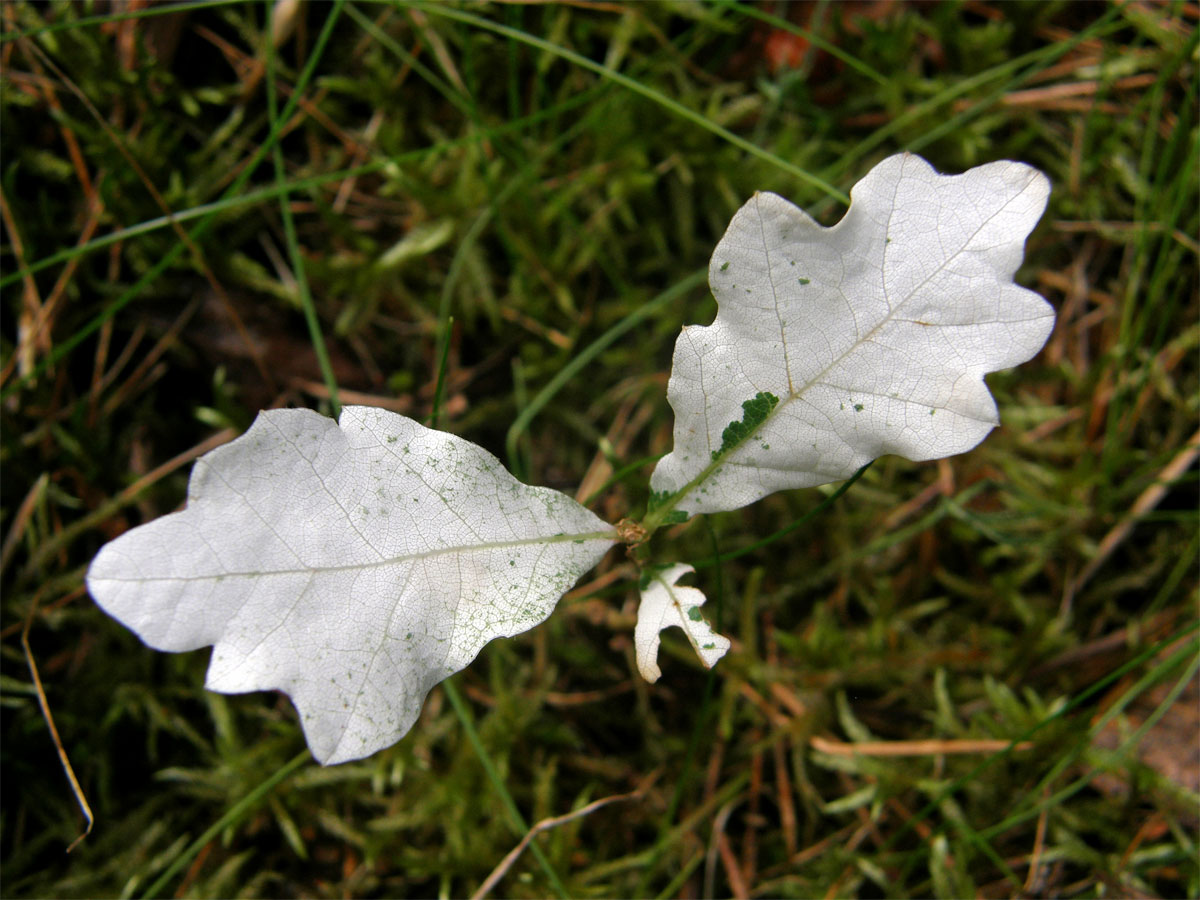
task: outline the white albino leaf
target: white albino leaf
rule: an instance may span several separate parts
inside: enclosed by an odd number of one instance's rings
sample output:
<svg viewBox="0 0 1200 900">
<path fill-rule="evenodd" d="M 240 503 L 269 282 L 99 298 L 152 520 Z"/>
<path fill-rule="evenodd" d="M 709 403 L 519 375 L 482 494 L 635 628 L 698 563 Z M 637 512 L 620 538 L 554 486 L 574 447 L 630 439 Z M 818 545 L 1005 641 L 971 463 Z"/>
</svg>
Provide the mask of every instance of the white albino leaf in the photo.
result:
<svg viewBox="0 0 1200 900">
<path fill-rule="evenodd" d="M 846 478 L 872 459 L 889 452 L 920 461 L 971 450 L 999 421 L 983 375 L 1030 359 L 1042 347 L 1054 325 L 1054 311 L 1040 296 L 1013 283 L 1025 240 L 1045 209 L 1050 182 L 1035 168 L 1009 161 L 986 164 L 957 176 L 940 176 L 922 158 L 904 153 L 882 161 L 853 188 L 851 208 L 837 225 L 826 229 L 788 201 L 769 193 L 757 193 L 735 216 L 711 259 L 709 280 L 720 309 L 712 326 L 685 328 L 677 341 L 667 396 L 676 414 L 673 451 L 658 463 L 650 483 L 656 494 L 680 494 L 672 505 L 690 514 L 739 508 L 777 490 L 812 486 Z"/>
<path fill-rule="evenodd" d="M 367 407 L 346 407 L 338 423 L 309 410 L 277 410 L 261 413 L 245 436 L 202 457 L 194 466 L 186 509 L 136 528 L 103 547 L 87 572 L 88 589 L 99 605 L 158 650 L 183 651 L 214 645 L 206 687 L 226 694 L 277 688 L 295 702 L 313 756 L 326 765 L 360 758 L 394 743 L 411 728 L 431 687 L 467 665 L 490 639 L 522 632 L 545 620 L 563 593 L 614 543 L 615 530 L 561 492 L 520 484 L 490 453 L 458 437 L 431 430 L 401 415 Z"/>
<path fill-rule="evenodd" d="M 657 681 L 661 674 L 657 661 L 661 631 L 672 626 L 679 626 L 684 631 L 706 668 L 711 668 L 729 649 L 730 641 L 714 632 L 698 611 L 707 598 L 697 588 L 675 585 L 681 576 L 695 571 L 691 565 L 677 563 L 649 574 L 649 581 L 642 590 L 634 638 L 637 664 L 640 674 L 650 683 Z"/>
</svg>

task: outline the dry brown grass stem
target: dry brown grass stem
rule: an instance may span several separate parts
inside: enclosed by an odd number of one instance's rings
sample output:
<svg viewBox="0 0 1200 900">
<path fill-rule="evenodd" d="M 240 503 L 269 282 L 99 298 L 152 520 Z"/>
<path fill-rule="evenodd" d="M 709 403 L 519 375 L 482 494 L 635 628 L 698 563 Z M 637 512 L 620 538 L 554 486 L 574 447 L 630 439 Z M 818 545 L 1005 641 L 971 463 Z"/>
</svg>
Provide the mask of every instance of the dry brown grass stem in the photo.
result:
<svg viewBox="0 0 1200 900">
<path fill-rule="evenodd" d="M 32 57 L 38 57 L 82 103 L 142 183 L 180 240 L 189 250 L 195 263 L 220 299 L 253 361 L 264 384 L 274 387 L 274 381 L 258 347 L 251 339 L 239 313 L 208 264 L 201 250 L 178 221 L 162 195 L 123 141 L 84 92 L 33 42 L 24 42 Z M 94 190 L 89 179 L 86 184 L 86 192 L 89 198 Z M 81 173 L 81 178 L 87 174 Z"/>
<path fill-rule="evenodd" d="M 26 577 L 39 569 L 42 564 L 79 535 L 99 525 L 136 499 L 146 489 L 171 472 L 191 462 L 205 453 L 233 439 L 237 432 L 230 427 L 216 433 L 205 440 L 157 467 L 136 480 L 113 498 L 43 542 L 21 574 Z"/>
<path fill-rule="evenodd" d="M 60 737 L 51 712 L 28 639 L 29 633 L 37 607 L 37 595 L 35 594 L 24 623 L 21 633 L 21 642 L 26 661 L 34 684 L 36 696 L 44 719 L 50 732 L 61 765 L 78 804 L 86 820 L 85 829 L 66 847 L 66 852 L 70 853 L 91 833 L 94 823 L 94 815 L 76 776 Z"/>
<path fill-rule="evenodd" d="M 853 756 L 857 755 L 884 757 L 978 754 L 997 753 L 1005 750 L 1026 751 L 1034 747 L 1033 741 L 1014 742 L 1000 739 L 966 739 L 853 742 L 844 742 L 812 735 L 809 739 L 810 746 L 817 751 L 835 756 Z"/>
<path fill-rule="evenodd" d="M 9 235 L 9 242 L 19 267 L 23 272 L 22 281 L 24 289 L 21 308 L 18 318 L 18 349 L 0 373 L 0 384 L 6 383 L 15 365 L 23 377 L 32 372 L 35 366 L 34 343 L 30 336 L 36 333 L 35 323 L 40 316 L 43 305 L 33 278 L 28 271 L 25 259 L 24 245 L 4 193 L 0 189 L 0 216 Z"/>
<path fill-rule="evenodd" d="M 1069 611 L 1075 594 L 1094 576 L 1120 544 L 1126 540 L 1140 519 L 1155 508 L 1166 495 L 1173 483 L 1189 470 L 1200 455 L 1200 431 L 1196 431 L 1184 446 L 1161 471 L 1153 483 L 1142 492 L 1119 523 L 1110 530 L 1100 542 L 1092 559 L 1074 580 L 1068 583 L 1062 602 L 1063 611 Z"/>
<path fill-rule="evenodd" d="M 49 482 L 49 474 L 43 471 L 26 494 L 13 517 L 9 530 L 0 549 L 0 574 L 6 569 L 37 505 L 43 497 Z"/>
<path fill-rule="evenodd" d="M 544 819 L 533 825 L 522 839 L 501 861 L 472 896 L 472 900 L 479 900 L 491 892 L 508 871 L 536 835 L 540 833 L 586 816 L 599 809 L 610 804 L 640 798 L 644 790 L 602 798 L 568 814 Z"/>
</svg>

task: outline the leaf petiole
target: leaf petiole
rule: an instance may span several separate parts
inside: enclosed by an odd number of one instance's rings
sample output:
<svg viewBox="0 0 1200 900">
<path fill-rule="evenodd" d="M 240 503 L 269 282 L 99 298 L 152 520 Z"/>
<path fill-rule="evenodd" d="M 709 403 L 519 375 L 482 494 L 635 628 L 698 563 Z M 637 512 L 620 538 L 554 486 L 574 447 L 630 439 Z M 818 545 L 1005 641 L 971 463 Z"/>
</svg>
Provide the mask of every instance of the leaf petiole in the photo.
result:
<svg viewBox="0 0 1200 900">
<path fill-rule="evenodd" d="M 774 394 L 759 391 L 756 396 L 742 403 L 743 415 L 741 421 L 733 420 L 724 429 L 720 448 L 711 452 L 710 462 L 690 481 L 675 493 L 663 492 L 653 492 L 646 516 L 642 523 L 649 537 L 662 525 L 677 524 L 687 521 L 688 515 L 685 511 L 677 509 L 678 504 L 719 470 L 726 458 L 753 437 L 770 419 L 781 402 Z"/>
</svg>

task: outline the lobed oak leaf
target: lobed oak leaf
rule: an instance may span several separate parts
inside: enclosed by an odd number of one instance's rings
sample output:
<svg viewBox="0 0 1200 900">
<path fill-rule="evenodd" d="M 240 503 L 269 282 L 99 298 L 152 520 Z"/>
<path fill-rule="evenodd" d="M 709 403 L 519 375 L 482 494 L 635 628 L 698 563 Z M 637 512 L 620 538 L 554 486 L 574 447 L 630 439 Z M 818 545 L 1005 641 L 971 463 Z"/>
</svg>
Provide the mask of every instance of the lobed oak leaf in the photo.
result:
<svg viewBox="0 0 1200 900">
<path fill-rule="evenodd" d="M 182 651 L 214 646 L 205 686 L 222 694 L 277 689 L 293 698 L 314 757 L 325 765 L 364 757 L 395 742 L 411 728 L 431 687 L 470 663 L 488 641 L 524 631 L 544 621 L 566 590 L 601 558 L 615 540 L 614 529 L 561 492 L 520 484 L 483 448 L 382 409 L 347 406 L 337 422 L 308 410 L 263 411 L 243 437 L 202 457 L 193 468 L 186 509 L 140 526 L 104 546 L 89 568 L 86 585 L 99 605 L 157 650 Z"/>
<path fill-rule="evenodd" d="M 850 209 L 839 223 L 827 229 L 775 193 L 757 193 L 735 216 L 712 256 L 708 278 L 720 310 L 710 327 L 686 326 L 676 344 L 668 398 L 675 412 L 674 449 L 656 465 L 650 487 L 674 508 L 692 514 L 736 509 L 778 490 L 813 486 L 845 478 L 876 457 L 890 452 L 918 461 L 950 456 L 974 448 L 999 421 L 983 375 L 1026 361 L 1040 350 L 1054 326 L 1054 311 L 1039 295 L 1013 283 L 1027 236 L 1045 210 L 1050 184 L 1043 174 L 1024 164 L 1002 160 L 953 176 L 939 175 L 920 157 L 903 153 L 880 162 L 852 189 Z"/>
</svg>

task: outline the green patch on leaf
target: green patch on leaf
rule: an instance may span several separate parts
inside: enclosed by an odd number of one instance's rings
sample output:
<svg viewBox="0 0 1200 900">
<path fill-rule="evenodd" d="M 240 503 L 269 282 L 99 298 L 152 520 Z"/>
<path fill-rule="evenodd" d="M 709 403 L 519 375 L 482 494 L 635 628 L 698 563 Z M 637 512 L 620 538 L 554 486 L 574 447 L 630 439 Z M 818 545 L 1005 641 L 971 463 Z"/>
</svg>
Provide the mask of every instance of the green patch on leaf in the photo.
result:
<svg viewBox="0 0 1200 900">
<path fill-rule="evenodd" d="M 743 419 L 739 422 L 731 422 L 722 432 L 722 445 L 718 451 L 713 451 L 711 455 L 714 461 L 722 455 L 737 446 L 757 428 L 761 425 L 779 402 L 779 398 L 768 392 L 759 392 L 753 399 L 743 402 Z"/>
<path fill-rule="evenodd" d="M 672 491 L 651 491 L 647 505 L 647 513 L 650 513 L 663 506 L 669 503 L 674 495 Z"/>
<path fill-rule="evenodd" d="M 702 616 L 698 607 L 690 607 L 687 612 L 688 618 L 692 621 L 702 621 Z"/>
</svg>

